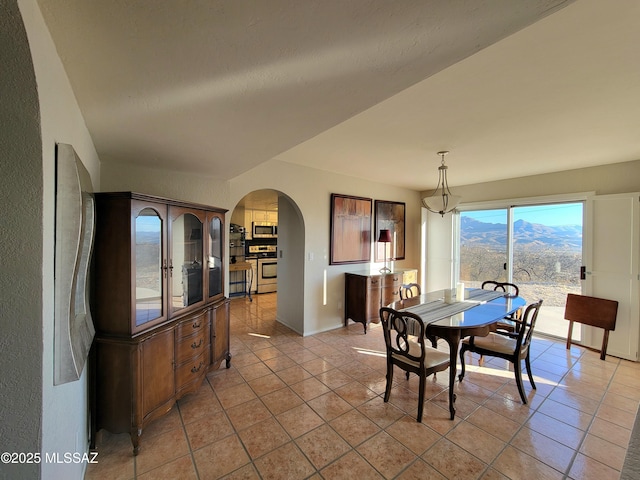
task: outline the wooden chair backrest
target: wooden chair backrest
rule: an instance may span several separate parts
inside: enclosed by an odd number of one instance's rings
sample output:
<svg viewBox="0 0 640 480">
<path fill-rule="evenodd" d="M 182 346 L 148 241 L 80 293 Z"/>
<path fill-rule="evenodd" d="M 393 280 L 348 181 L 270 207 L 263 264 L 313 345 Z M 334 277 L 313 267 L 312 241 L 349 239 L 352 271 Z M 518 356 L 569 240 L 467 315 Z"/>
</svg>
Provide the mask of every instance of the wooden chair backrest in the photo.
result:
<svg viewBox="0 0 640 480">
<path fill-rule="evenodd" d="M 399 289 L 399 293 L 400 299 L 404 299 L 411 298 L 415 296 L 419 296 L 421 293 L 421 289 L 419 284 L 415 283 L 411 283 L 409 284 L 405 284 L 401 285 Z"/>
<path fill-rule="evenodd" d="M 424 364 L 425 352 L 424 337 L 425 327 L 419 316 L 411 312 L 402 312 L 386 307 L 380 308 L 380 315 L 388 356 L 393 354 L 403 356 L 414 362 L 419 362 L 422 367 Z M 409 337 L 416 337 L 415 341 L 420 344 L 421 354 L 420 358 L 409 353 Z"/>
<path fill-rule="evenodd" d="M 519 348 L 525 347 L 528 348 L 531 342 L 532 335 L 535 328 L 536 322 L 543 300 L 542 299 L 537 302 L 528 306 L 525 311 L 522 321 L 517 342 Z"/>
<path fill-rule="evenodd" d="M 482 289 L 492 289 L 496 291 L 502 291 L 511 295 L 518 296 L 519 294 L 519 287 L 513 283 L 493 281 L 488 280 L 483 282 L 481 286 Z"/>
</svg>

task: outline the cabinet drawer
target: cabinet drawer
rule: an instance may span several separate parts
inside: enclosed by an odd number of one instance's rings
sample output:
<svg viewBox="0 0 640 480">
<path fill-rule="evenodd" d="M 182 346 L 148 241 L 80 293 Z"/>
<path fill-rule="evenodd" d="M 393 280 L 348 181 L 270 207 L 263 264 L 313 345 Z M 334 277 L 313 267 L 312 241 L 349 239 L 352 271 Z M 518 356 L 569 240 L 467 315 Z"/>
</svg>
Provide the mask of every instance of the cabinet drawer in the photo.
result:
<svg viewBox="0 0 640 480">
<path fill-rule="evenodd" d="M 191 382 L 200 379 L 206 373 L 208 366 L 208 361 L 203 352 L 198 356 L 176 368 L 176 390 L 180 389 Z"/>
<path fill-rule="evenodd" d="M 201 353 L 206 352 L 209 347 L 210 340 L 208 323 L 204 329 L 199 328 L 197 332 L 189 336 L 180 337 L 176 334 L 176 364 L 180 365 L 184 362 L 192 358 L 200 355 Z"/>
<path fill-rule="evenodd" d="M 176 330 L 176 338 L 180 339 L 194 334 L 205 330 L 205 328 L 208 324 L 209 316 L 209 310 L 205 310 L 196 315 L 191 316 L 187 319 L 183 320 L 177 325 Z"/>
<path fill-rule="evenodd" d="M 382 278 L 382 286 L 385 287 L 398 287 L 402 282 L 402 276 L 394 273 L 395 274 L 390 274 L 384 275 L 380 278 Z"/>
</svg>

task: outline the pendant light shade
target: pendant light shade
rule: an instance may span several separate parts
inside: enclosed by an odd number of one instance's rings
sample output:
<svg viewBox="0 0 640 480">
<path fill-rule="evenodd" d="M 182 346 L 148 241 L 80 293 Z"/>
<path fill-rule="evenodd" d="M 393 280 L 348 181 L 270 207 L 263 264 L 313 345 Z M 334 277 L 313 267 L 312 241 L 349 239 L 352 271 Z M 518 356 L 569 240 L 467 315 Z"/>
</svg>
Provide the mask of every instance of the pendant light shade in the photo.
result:
<svg viewBox="0 0 640 480">
<path fill-rule="evenodd" d="M 441 151 L 437 154 L 441 156 L 441 164 L 438 169 L 438 184 L 431 196 L 422 198 L 422 202 L 423 206 L 432 212 L 441 214 L 442 216 L 454 210 L 461 201 L 461 197 L 452 194 L 448 186 L 447 173 L 448 168 L 445 164 L 445 156 L 450 152 L 446 151 Z"/>
</svg>

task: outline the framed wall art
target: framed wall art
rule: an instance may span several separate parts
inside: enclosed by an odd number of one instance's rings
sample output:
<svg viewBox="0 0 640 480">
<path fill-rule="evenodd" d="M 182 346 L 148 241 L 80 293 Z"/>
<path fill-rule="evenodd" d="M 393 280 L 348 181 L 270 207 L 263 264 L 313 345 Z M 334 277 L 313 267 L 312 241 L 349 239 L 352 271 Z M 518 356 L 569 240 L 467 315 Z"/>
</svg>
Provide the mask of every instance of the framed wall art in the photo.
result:
<svg viewBox="0 0 640 480">
<path fill-rule="evenodd" d="M 370 262 L 371 256 L 371 241 L 372 199 L 339 194 L 331 194 L 330 243 L 330 265 Z"/>
<path fill-rule="evenodd" d="M 385 247 L 388 251 L 386 259 L 395 260 L 401 260 L 405 258 L 405 203 L 399 202 L 375 200 L 375 231 L 374 240 L 378 239 L 380 234 L 380 230 L 384 229 L 389 230 L 391 237 L 391 243 L 380 243 L 376 241 L 375 246 L 375 262 L 385 261 Z"/>
<path fill-rule="evenodd" d="M 54 337 L 54 386 L 78 380 L 82 374 L 95 333 L 90 309 L 89 294 L 89 279 L 90 261 L 95 231 L 95 210 L 92 185 L 89 173 L 76 153 L 72 145 L 60 143 L 56 145 L 56 199 L 55 232 Z"/>
</svg>

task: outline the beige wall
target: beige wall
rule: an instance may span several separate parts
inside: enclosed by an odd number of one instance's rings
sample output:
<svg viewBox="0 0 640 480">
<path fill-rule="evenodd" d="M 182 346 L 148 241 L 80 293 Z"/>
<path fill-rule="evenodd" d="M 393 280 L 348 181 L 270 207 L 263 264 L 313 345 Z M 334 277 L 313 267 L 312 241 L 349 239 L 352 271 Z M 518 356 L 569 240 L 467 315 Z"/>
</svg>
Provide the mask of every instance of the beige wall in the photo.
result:
<svg viewBox="0 0 640 480">
<path fill-rule="evenodd" d="M 176 172 L 135 166 L 129 163 L 113 162 L 101 158 L 101 191 L 130 191 L 169 198 L 177 200 L 182 200 L 229 209 L 229 182 L 217 178 L 213 175 L 191 174 L 184 172 Z"/>
<path fill-rule="evenodd" d="M 633 161 L 567 171 L 471 185 L 452 187 L 454 194 L 462 196 L 462 202 L 466 203 L 541 196 L 585 192 L 593 192 L 598 195 L 633 192 L 640 191 L 640 160 Z M 423 197 L 428 193 L 423 192 Z"/>
</svg>

